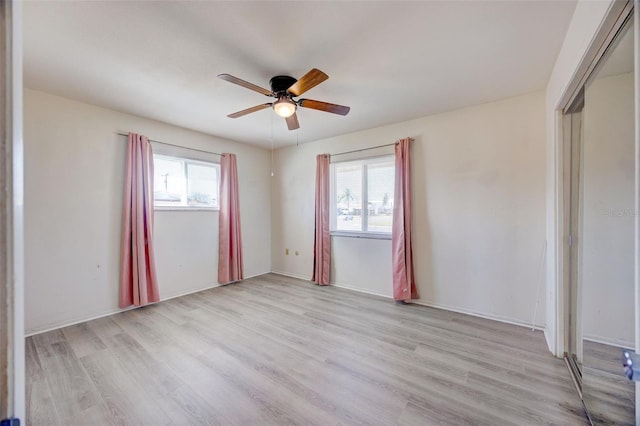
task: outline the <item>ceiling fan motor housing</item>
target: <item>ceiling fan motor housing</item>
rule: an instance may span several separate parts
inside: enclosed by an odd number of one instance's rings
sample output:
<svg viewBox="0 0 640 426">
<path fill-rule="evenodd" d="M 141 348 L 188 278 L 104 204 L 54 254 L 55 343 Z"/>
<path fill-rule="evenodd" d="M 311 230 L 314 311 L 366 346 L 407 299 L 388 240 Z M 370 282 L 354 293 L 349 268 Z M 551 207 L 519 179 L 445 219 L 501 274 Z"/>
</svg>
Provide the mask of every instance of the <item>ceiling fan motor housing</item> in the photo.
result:
<svg viewBox="0 0 640 426">
<path fill-rule="evenodd" d="M 276 76 L 270 79 L 270 86 L 272 91 L 277 95 L 282 95 L 286 94 L 287 89 L 297 82 L 297 79 L 290 76 L 279 75 L 281 76 Z"/>
</svg>

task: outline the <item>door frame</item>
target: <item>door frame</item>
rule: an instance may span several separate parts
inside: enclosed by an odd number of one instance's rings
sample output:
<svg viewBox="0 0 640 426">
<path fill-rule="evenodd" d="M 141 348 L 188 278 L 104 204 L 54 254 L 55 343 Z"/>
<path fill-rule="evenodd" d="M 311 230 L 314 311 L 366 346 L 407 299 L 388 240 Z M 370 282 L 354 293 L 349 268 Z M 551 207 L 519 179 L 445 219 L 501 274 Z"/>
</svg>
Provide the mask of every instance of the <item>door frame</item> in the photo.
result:
<svg viewBox="0 0 640 426">
<path fill-rule="evenodd" d="M 565 310 L 566 314 L 564 320 L 564 357 L 577 390 L 582 398 L 582 340 L 576 337 L 582 335 L 581 312 L 581 272 L 582 246 L 581 242 L 582 228 L 582 210 L 580 201 L 583 197 L 582 172 L 582 129 L 584 98 L 584 89 L 575 100 L 568 111 L 563 114 L 563 205 L 566 211 L 563 224 L 567 241 L 563 251 L 563 265 L 567 265 L 563 275 Z"/>
<path fill-rule="evenodd" d="M 22 5 L 19 0 L 0 1 L 0 183 L 0 188 L 4 188 L 0 201 L 0 274 L 0 421 L 16 424 L 25 417 L 24 305 L 23 204 L 23 95 L 22 72 Z"/>
<path fill-rule="evenodd" d="M 640 353 L 640 0 L 635 0 L 634 19 L 634 65 L 635 113 L 635 236 L 635 259 L 634 257 L 635 269 L 634 277 L 635 285 L 635 347 L 636 353 Z M 640 382 L 636 382 L 635 393 L 636 425 L 640 424 Z"/>
</svg>

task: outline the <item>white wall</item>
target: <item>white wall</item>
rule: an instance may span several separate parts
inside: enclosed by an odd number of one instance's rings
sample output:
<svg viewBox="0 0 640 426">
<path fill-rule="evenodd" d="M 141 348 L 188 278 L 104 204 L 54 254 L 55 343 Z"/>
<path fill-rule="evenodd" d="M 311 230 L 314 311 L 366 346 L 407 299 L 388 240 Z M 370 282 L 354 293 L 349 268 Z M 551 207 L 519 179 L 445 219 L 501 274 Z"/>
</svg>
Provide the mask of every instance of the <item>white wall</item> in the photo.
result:
<svg viewBox="0 0 640 426">
<path fill-rule="evenodd" d="M 409 136 L 415 139 L 412 150 L 414 189 L 414 258 L 418 288 L 421 297 L 418 302 L 518 323 L 530 323 L 533 315 L 545 234 L 545 136 L 544 93 L 539 92 L 442 114 L 350 134 L 276 151 L 272 196 L 272 265 L 274 271 L 306 278 L 310 277 L 312 269 L 315 157 L 319 153 L 335 153 L 384 144 Z M 390 241 L 332 237 L 332 283 L 391 297 Z M 540 301 L 537 324 L 544 324 L 544 300 Z M 285 247 L 290 249 L 290 255 L 285 255 Z"/>
<path fill-rule="evenodd" d="M 238 162 L 245 268 L 246 277 L 270 272 L 270 212 L 269 151 L 221 139 L 158 122 L 113 111 L 37 91 L 25 89 L 25 212 L 25 283 L 26 331 L 31 333 L 118 311 L 119 265 L 123 177 L 126 138 L 115 133 L 132 131 L 144 134 L 152 139 L 199 149 L 236 153 Z M 161 299 L 217 285 L 217 212 L 156 211 L 155 216 L 155 247 Z M 184 149 L 183 154 L 193 158 L 216 158 Z M 174 152 L 161 145 L 155 145 L 155 151 Z"/>
<path fill-rule="evenodd" d="M 634 266 L 635 174 L 634 151 L 634 79 L 633 72 L 611 77 L 596 79 L 585 92 L 583 151 L 583 219 L 581 284 L 582 288 L 583 334 L 584 338 L 627 347 L 634 347 Z"/>
<path fill-rule="evenodd" d="M 556 190 L 561 182 L 561 143 L 559 123 L 557 114 L 560 107 L 560 102 L 577 70 L 583 57 L 602 22 L 613 0 L 579 0 L 548 83 L 546 91 L 546 161 L 547 165 L 546 194 L 546 234 L 548 243 L 546 265 L 546 305 L 547 309 L 545 335 L 550 351 L 557 356 L 562 356 L 564 351 L 564 323 L 562 306 L 564 302 L 559 293 L 562 283 L 561 273 L 556 262 L 558 255 L 558 244 L 562 245 L 562 238 L 559 234 L 558 211 L 562 194 Z"/>
</svg>

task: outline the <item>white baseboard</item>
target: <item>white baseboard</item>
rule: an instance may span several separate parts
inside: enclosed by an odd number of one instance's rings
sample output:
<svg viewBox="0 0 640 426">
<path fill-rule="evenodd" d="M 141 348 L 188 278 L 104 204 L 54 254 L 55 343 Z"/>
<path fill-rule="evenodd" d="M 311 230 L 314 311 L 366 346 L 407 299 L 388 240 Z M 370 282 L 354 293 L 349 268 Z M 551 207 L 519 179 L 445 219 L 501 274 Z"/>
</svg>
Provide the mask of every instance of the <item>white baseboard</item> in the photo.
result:
<svg viewBox="0 0 640 426">
<path fill-rule="evenodd" d="M 128 311 L 136 308 L 135 306 L 131 306 L 126 308 L 120 308 L 104 311 L 98 314 L 85 317 L 80 317 L 75 319 L 58 322 L 44 326 L 38 327 L 25 331 L 25 337 L 29 337 L 35 335 L 51 331 L 85 322 L 101 318 L 119 313 Z"/>
<path fill-rule="evenodd" d="M 431 307 L 478 317 L 518 326 L 544 331 L 545 326 L 540 324 L 536 324 L 532 327 L 532 323 L 526 323 L 520 320 L 496 315 L 480 313 L 475 311 L 432 302 L 426 301 L 416 300 L 411 302 L 419 305 Z"/>
<path fill-rule="evenodd" d="M 116 308 L 93 315 L 80 317 L 72 320 L 68 320 L 55 323 L 25 331 L 25 337 L 27 337 L 35 335 L 77 324 L 101 318 L 119 313 L 128 311 L 132 309 L 136 309 L 138 307 L 133 306 L 125 308 Z M 210 286 L 191 290 L 164 297 L 158 303 L 176 298 L 223 286 L 217 283 Z M 266 272 L 244 277 L 245 280 L 269 273 L 270 272 Z"/>
<path fill-rule="evenodd" d="M 361 293 L 372 295 L 385 298 L 385 299 L 394 300 L 391 296 L 371 291 L 369 291 L 338 283 L 333 283 L 330 285 L 340 288 L 346 289 L 351 291 L 355 291 Z"/>
<path fill-rule="evenodd" d="M 634 349 L 636 345 L 632 342 L 619 339 L 612 339 L 600 336 L 583 336 L 583 340 L 601 344 L 623 348 L 628 349 Z"/>
<path fill-rule="evenodd" d="M 135 306 L 131 306 L 126 308 L 119 308 L 113 309 L 94 315 L 92 315 L 52 324 L 45 326 L 25 331 L 25 337 L 27 337 L 70 326 L 89 321 L 101 318 L 123 312 L 138 308 Z M 162 302 L 183 296 L 207 290 L 221 286 L 221 284 L 215 284 L 203 288 L 195 289 L 162 298 L 158 303 Z"/>
<path fill-rule="evenodd" d="M 305 276 L 294 274 L 287 272 L 272 270 L 271 273 L 284 276 L 298 279 L 306 281 L 311 281 L 311 277 L 309 276 Z"/>
<path fill-rule="evenodd" d="M 353 287 L 339 283 L 332 282 L 328 285 L 335 287 L 372 295 L 378 296 L 390 299 L 392 298 L 390 296 Z M 272 270 L 271 273 L 288 277 L 302 280 L 307 281 L 311 281 L 311 277 L 307 276 L 303 276 L 287 272 Z"/>
<path fill-rule="evenodd" d="M 419 305 L 455 312 L 505 323 L 523 327 L 532 328 L 531 323 L 526 323 L 520 320 L 493 315 L 490 315 L 452 306 L 440 304 L 428 301 L 414 300 L 412 303 Z M 391 296 L 361 289 L 339 283 L 330 283 L 330 285 L 340 288 L 381 297 L 392 300 Z M 271 270 L 272 273 L 290 277 L 309 281 L 310 277 L 304 277 L 286 272 Z M 541 324 L 535 324 L 534 329 L 543 331 L 545 330 L 545 326 Z"/>
<path fill-rule="evenodd" d="M 556 351 L 555 347 L 555 343 L 552 336 L 549 333 L 548 329 L 544 328 L 543 330 L 548 350 L 555 356 L 558 358 L 562 358 L 564 354 L 557 354 Z"/>
<path fill-rule="evenodd" d="M 253 278 L 270 273 L 268 270 L 267 272 L 265 272 L 259 273 L 244 277 L 242 281 Z"/>
</svg>

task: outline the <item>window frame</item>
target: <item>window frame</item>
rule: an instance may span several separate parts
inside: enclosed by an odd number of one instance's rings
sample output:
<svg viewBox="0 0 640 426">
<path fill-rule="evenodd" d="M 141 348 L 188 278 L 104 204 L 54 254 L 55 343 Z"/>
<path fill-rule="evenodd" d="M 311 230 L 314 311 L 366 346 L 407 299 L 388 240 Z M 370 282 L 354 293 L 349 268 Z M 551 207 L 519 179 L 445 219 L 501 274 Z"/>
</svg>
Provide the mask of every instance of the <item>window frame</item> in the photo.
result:
<svg viewBox="0 0 640 426">
<path fill-rule="evenodd" d="M 369 209 L 368 208 L 368 166 L 383 163 L 389 162 L 393 163 L 395 172 L 395 157 L 392 153 L 382 155 L 363 158 L 350 159 L 342 161 L 331 162 L 330 167 L 330 232 L 331 236 L 356 238 L 379 239 L 391 240 L 392 236 L 392 232 L 370 231 L 366 230 L 368 226 Z M 336 190 L 336 165 L 353 164 L 359 164 L 362 168 L 362 179 L 361 186 L 362 190 L 361 197 L 361 205 L 367 208 L 361 208 L 362 214 L 362 226 L 363 230 L 358 231 L 350 230 L 337 230 L 337 210 L 338 206 Z"/>
<path fill-rule="evenodd" d="M 154 196 L 154 211 L 219 211 L 220 209 L 219 201 L 220 197 L 220 163 L 208 160 L 198 159 L 173 154 L 153 153 L 154 162 L 158 158 L 175 161 L 180 161 L 182 164 L 182 169 L 184 178 L 185 192 L 187 198 L 186 202 L 188 202 L 188 190 L 189 186 L 188 167 L 189 164 L 202 166 L 213 167 L 216 173 L 216 206 L 199 206 L 179 205 L 159 205 L 158 206 Z"/>
</svg>

